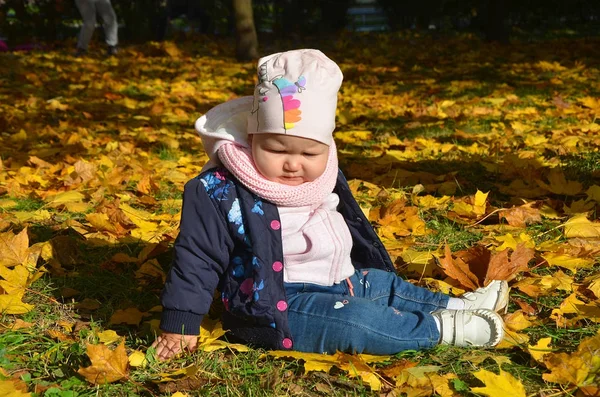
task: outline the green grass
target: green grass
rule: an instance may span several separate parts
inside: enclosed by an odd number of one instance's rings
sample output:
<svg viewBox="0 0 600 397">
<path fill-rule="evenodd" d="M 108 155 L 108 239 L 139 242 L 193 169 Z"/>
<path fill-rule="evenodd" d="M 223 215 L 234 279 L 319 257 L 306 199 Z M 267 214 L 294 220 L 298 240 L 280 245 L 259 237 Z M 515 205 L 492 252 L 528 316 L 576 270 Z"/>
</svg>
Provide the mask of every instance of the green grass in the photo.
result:
<svg viewBox="0 0 600 397">
<path fill-rule="evenodd" d="M 41 208 L 45 205 L 44 201 L 36 198 L 15 198 L 17 205 L 11 208 L 10 211 L 15 211 L 34 212 Z"/>
<path fill-rule="evenodd" d="M 120 91 L 120 93 L 129 97 L 137 100 L 144 101 L 152 100 L 154 97 L 153 95 L 150 95 L 140 90 L 137 86 L 133 85 L 129 85 Z"/>
<path fill-rule="evenodd" d="M 417 247 L 428 249 L 441 246 L 448 244 L 452 251 L 456 251 L 466 249 L 472 247 L 483 238 L 483 234 L 476 230 L 466 228 L 465 226 L 454 222 L 434 211 L 420 215 L 425 221 L 427 229 L 431 230 L 431 234 L 420 236 L 416 238 Z"/>
<path fill-rule="evenodd" d="M 536 244 L 542 243 L 546 241 L 550 241 L 558 239 L 560 240 L 564 240 L 562 229 L 559 222 L 554 220 L 543 218 L 541 222 L 538 222 L 528 225 L 526 229 L 527 234 L 531 236 Z"/>
<path fill-rule="evenodd" d="M 417 137 L 422 138 L 444 138 L 450 136 L 455 133 L 452 125 L 435 125 L 433 126 L 428 126 L 420 127 L 409 129 L 405 129 L 397 134 L 399 139 L 413 139 Z"/>
<path fill-rule="evenodd" d="M 561 159 L 563 163 L 563 168 L 567 177 L 571 179 L 580 181 L 588 185 L 600 183 L 600 151 L 586 151 L 577 155 L 567 156 L 563 156 Z"/>
<path fill-rule="evenodd" d="M 191 128 L 194 119 L 216 103 L 202 94 L 205 87 L 219 87 L 233 97 L 250 93 L 254 84 L 254 67 L 244 63 L 239 72 L 225 77 L 206 61 L 217 58 L 232 63 L 220 41 L 210 47 L 190 42 L 177 43 L 186 57 L 143 57 L 144 52 L 156 53 L 155 47 L 135 46 L 135 60 L 126 49 L 116 63 L 102 63 L 99 68 L 112 67 L 115 72 L 103 79 L 103 71 L 83 70 L 99 83 L 84 90 L 63 91 L 71 82 L 72 62 L 62 49 L 47 54 L 58 55 L 53 62 L 31 52 L 7 71 L 0 97 L 20 101 L 17 109 L 8 107 L 9 119 L 0 122 L 4 166 L 8 176 L 3 183 L 34 155 L 58 167 L 39 171 L 51 181 L 28 198 L 16 198 L 17 206 L 1 212 L 10 220 L 10 212 L 48 209 L 53 218 L 45 222 L 15 226 L 14 232 L 27 225 L 31 244 L 54 239 L 64 239 L 56 248 L 62 265 L 39 262 L 49 271 L 28 288 L 25 298 L 35 309 L 20 316 L 0 314 L 0 323 L 7 326 L 18 319 L 35 324 L 30 328 L 14 330 L 0 326 L 0 368 L 28 383 L 30 392 L 37 385 L 50 388 L 33 397 L 124 396 L 168 396 L 176 390 L 192 396 L 386 396 L 389 390 L 378 393 L 340 369 L 305 374 L 303 361 L 274 359 L 261 350 L 239 352 L 227 349 L 181 356 L 165 363 L 155 360 L 150 346 L 155 337 L 151 322 L 161 315 L 148 310 L 159 304 L 163 283 L 161 277 L 135 278 L 141 263 L 119 263 L 112 260 L 116 253 L 137 257 L 146 245 L 129 239 L 112 244 L 86 234 L 95 231 L 83 214 L 69 214 L 44 206 L 43 194 L 65 188 L 63 176 L 79 157 L 92 161 L 102 155 L 119 156 L 118 151 L 104 151 L 107 142 L 123 139 L 132 144 L 131 161 L 143 150 L 154 160 L 176 162 L 180 156 L 193 156 L 202 149 L 197 139 L 183 139 L 177 149 L 165 143 Z M 597 81 L 597 57 L 589 42 L 535 44 L 514 43 L 509 52 L 493 46 L 477 55 L 481 42 L 466 37 L 455 43 L 450 37 L 405 38 L 393 34 L 376 36 L 358 35 L 360 39 L 332 52 L 333 59 L 343 60 L 346 86 L 358 88 L 342 93 L 340 110 L 350 115 L 340 131 L 370 130 L 374 138 L 341 148 L 342 166 L 354 165 L 366 181 L 394 179 L 376 198 L 366 189 L 360 191 L 357 198 L 367 206 L 384 205 L 390 196 L 405 192 L 408 199 L 415 184 L 422 183 L 432 195 L 442 182 L 456 185 L 456 198 L 490 190 L 489 203 L 498 208 L 519 199 L 498 194 L 499 186 L 517 179 L 543 179 L 548 167 L 524 157 L 518 167 L 502 162 L 502 150 L 518 156 L 523 137 L 502 133 L 513 119 L 532 126 L 549 137 L 551 132 L 591 121 L 588 110 L 574 104 L 570 109 L 578 113 L 564 113 L 551 102 L 556 95 L 573 104 L 581 96 L 598 96 L 599 89 L 589 82 Z M 470 388 L 484 386 L 472 373 L 482 368 L 498 374 L 499 367 L 494 357 L 506 356 L 511 362 L 501 367 L 524 383 L 528 395 L 558 395 L 569 386 L 544 383 L 542 375 L 549 372 L 542 364 L 533 364 L 525 346 L 499 350 L 465 349 L 439 345 L 431 350 L 402 352 L 373 367 L 381 370 L 402 360 L 440 367 L 439 374 L 455 374 L 452 386 L 460 396 L 475 396 Z M 493 215 L 480 224 L 470 226 L 448 219 L 451 208 L 420 213 L 430 234 L 400 241 L 411 248 L 430 250 L 449 244 L 453 252 L 488 243 L 496 232 L 504 233 L 510 227 Z M 78 369 L 90 365 L 85 344 L 98 342 L 98 332 L 113 330 L 123 337 L 128 351 L 146 352 L 148 367 L 131 368 L 128 379 L 111 385 L 93 386 L 76 373 Z M 519 310 L 515 297 L 537 308 L 536 325 L 522 331 L 529 336 L 532 344 L 544 337 L 551 337 L 556 352 L 573 353 L 584 339 L 596 334 L 600 326 L 586 319 L 562 329 L 549 317 L 571 292 L 557 290 L 533 299 L 513 287 L 509 312 Z M 127 174 L 120 186 L 98 186 L 92 183 L 67 188 L 84 189 L 94 203 L 114 203 L 125 189 L 133 208 L 142 208 L 154 214 L 176 214 L 180 209 L 178 202 L 166 207 L 165 201 L 182 199 L 182 183 L 155 176 L 159 189 L 152 194 L 156 205 L 136 191 L 138 177 Z M 540 155 L 549 160 L 558 158 L 568 178 L 590 186 L 600 182 L 600 155 L 590 134 L 578 136 L 587 144 L 581 148 L 552 147 L 552 141 Z M 386 140 L 393 135 L 402 141 L 393 150 L 414 150 L 413 140 L 423 137 L 434 145 L 450 143 L 457 147 L 445 152 L 429 153 L 427 148 L 406 161 L 385 162 Z M 561 73 L 535 73 L 535 67 L 519 66 L 557 58 L 567 68 L 580 61 L 586 68 L 560 85 L 548 84 L 548 79 Z M 546 241 L 565 242 L 559 220 L 545 219 L 524 229 L 538 245 Z M 117 310 L 135 307 L 148 314 L 139 325 L 111 324 L 109 319 Z M 31 97 L 47 98 L 72 98 L 68 112 L 49 111 L 43 101 L 32 107 L 22 100 Z M 105 99 L 110 87 L 124 87 L 119 94 L 144 102 L 134 112 Z M 198 89 L 193 99 L 170 96 L 169 86 L 183 76 Z M 173 234 L 165 235 L 161 252 L 152 257 L 165 272 L 171 264 Z M 167 107 L 185 110 L 189 118 L 167 118 L 150 111 L 152 98 Z M 9 137 L 21 129 L 43 131 L 41 143 L 15 141 Z M 455 99 L 458 112 L 442 119 L 435 115 L 435 106 L 445 99 Z M 168 372 L 194 365 L 196 375 L 159 382 Z M 406 110 L 384 107 L 388 95 L 406 96 Z M 516 94 L 520 99 L 498 107 L 486 102 L 486 98 Z M 539 266 L 520 277 L 552 276 L 559 268 Z M 0 196 L 12 196 L 11 188 L 35 189 L 19 179 L 20 186 L 0 183 Z M 157 140 L 129 134 L 143 125 L 156 130 Z M 574 274 L 575 283 L 600 272 L 600 264 Z M 362 55 L 379 38 L 386 38 L 379 54 Z M 62 143 L 75 137 L 81 126 L 90 133 L 76 145 Z M 514 117 L 511 111 L 535 106 L 539 114 Z M 474 115 L 469 112 L 479 106 L 496 109 L 493 115 Z M 37 74 L 44 83 L 43 88 L 27 82 L 25 73 Z M 476 142 L 489 153 L 471 154 L 465 148 Z M 547 203 L 558 209 L 566 198 L 554 196 Z M 80 306 L 85 299 L 99 302 L 96 310 Z M 593 297 L 579 286 L 580 297 L 591 302 Z M 82 225 L 67 226 L 67 216 L 79 220 Z M 469 52 L 454 51 L 448 44 L 459 44 Z M 397 181 L 400 170 L 413 174 Z M 64 321 L 73 325 L 73 332 L 63 328 Z M 68 153 L 67 161 L 60 155 L 47 149 Z M 8 61 L 19 58 L 20 54 L 8 54 Z M 485 357 L 480 364 L 468 357 Z M 154 94 L 159 86 L 163 90 L 159 99 Z M 423 45 L 431 45 L 433 51 L 422 51 Z M 145 117 L 132 120 L 134 113 Z"/>
<path fill-rule="evenodd" d="M 158 145 L 158 147 L 154 149 L 153 148 L 153 152 L 160 160 L 165 161 L 174 161 L 179 160 L 180 156 L 177 151 L 174 150 L 164 145 Z"/>
</svg>

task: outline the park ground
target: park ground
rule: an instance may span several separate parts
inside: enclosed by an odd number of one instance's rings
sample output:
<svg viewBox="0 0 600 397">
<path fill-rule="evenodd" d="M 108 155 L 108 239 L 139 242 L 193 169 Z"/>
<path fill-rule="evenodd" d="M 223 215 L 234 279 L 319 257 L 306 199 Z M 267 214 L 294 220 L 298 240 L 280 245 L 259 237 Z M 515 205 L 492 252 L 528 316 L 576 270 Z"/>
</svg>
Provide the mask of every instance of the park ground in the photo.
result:
<svg viewBox="0 0 600 397">
<path fill-rule="evenodd" d="M 73 57 L 73 48 L 65 44 L 39 51 L 0 53 L 0 395 L 33 396 L 259 396 L 276 395 L 319 396 L 600 395 L 600 161 L 600 39 L 567 32 L 535 37 L 524 34 L 509 45 L 485 43 L 472 34 L 405 33 L 345 34 L 333 38 L 309 40 L 302 45 L 321 49 L 339 64 L 344 74 L 335 137 L 342 167 L 362 208 L 376 228 L 401 275 L 416 284 L 458 295 L 494 278 L 508 279 L 512 288 L 504 342 L 490 350 L 443 347 L 382 357 L 341 354 L 329 356 L 260 351 L 225 342 L 218 320 L 203 323 L 200 352 L 159 363 L 149 348 L 159 327 L 161 291 L 178 227 L 184 182 L 197 175 L 207 158 L 192 124 L 200 115 L 221 102 L 253 93 L 256 64 L 235 62 L 233 45 L 229 40 L 204 36 L 173 42 L 124 45 L 117 57 L 105 58 L 98 43 L 87 57 Z M 264 54 L 293 47 L 289 42 L 263 43 Z"/>
</svg>

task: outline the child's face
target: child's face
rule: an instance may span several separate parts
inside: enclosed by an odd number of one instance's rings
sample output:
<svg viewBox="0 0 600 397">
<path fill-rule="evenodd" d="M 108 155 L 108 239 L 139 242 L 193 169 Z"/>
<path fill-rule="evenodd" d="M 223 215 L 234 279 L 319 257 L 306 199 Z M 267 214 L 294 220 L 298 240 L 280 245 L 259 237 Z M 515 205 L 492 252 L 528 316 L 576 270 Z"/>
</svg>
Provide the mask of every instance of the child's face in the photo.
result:
<svg viewBox="0 0 600 397">
<path fill-rule="evenodd" d="M 291 186 L 296 186 L 306 182 L 313 181 L 323 174 L 327 164 L 329 152 L 329 146 L 311 139 L 279 134 L 251 134 L 252 152 L 255 164 L 260 173 L 268 180 Z"/>
</svg>

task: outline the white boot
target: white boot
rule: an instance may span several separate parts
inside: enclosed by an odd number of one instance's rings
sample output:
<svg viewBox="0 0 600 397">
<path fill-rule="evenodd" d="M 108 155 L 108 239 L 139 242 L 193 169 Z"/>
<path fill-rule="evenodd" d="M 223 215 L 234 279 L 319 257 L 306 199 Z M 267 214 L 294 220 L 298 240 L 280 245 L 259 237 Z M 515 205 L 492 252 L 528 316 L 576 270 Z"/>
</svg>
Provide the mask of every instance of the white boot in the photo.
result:
<svg viewBox="0 0 600 397">
<path fill-rule="evenodd" d="M 501 342 L 504 336 L 503 323 L 502 319 L 498 314 L 491 310 L 482 309 L 472 310 L 455 310 L 443 309 L 430 313 L 439 320 L 440 328 L 440 344 L 460 346 L 469 346 L 492 347 Z"/>
<path fill-rule="evenodd" d="M 509 290 L 508 283 L 503 280 L 494 280 L 485 287 L 480 288 L 472 292 L 468 292 L 459 297 L 464 303 L 464 310 L 487 309 L 496 312 L 502 311 L 506 312 L 509 298 Z"/>
</svg>

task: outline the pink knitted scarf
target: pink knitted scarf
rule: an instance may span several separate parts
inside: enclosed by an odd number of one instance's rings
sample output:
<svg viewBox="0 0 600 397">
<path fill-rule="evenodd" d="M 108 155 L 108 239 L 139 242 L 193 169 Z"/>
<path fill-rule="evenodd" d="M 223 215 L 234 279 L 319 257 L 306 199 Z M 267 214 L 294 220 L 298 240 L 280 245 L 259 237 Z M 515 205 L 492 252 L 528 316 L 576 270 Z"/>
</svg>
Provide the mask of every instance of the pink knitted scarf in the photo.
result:
<svg viewBox="0 0 600 397">
<path fill-rule="evenodd" d="M 260 174 L 254 163 L 250 149 L 233 143 L 223 144 L 218 150 L 219 158 L 226 168 L 246 187 L 256 195 L 279 206 L 290 207 L 313 205 L 322 203 L 333 190 L 336 184 L 338 169 L 338 162 L 335 144 L 331 142 L 329 156 L 325 171 L 321 176 L 313 181 L 296 186 L 292 186 L 270 181 Z"/>
</svg>

